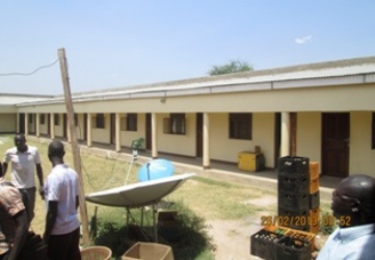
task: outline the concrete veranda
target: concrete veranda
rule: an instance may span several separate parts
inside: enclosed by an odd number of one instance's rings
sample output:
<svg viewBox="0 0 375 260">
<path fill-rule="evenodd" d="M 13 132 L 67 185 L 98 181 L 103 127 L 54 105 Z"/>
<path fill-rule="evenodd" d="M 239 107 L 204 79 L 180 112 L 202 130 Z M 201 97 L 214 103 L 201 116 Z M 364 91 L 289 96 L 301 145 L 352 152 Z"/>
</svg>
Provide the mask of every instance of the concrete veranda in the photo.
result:
<svg viewBox="0 0 375 260">
<path fill-rule="evenodd" d="M 218 180 L 226 181 L 257 188 L 264 189 L 277 190 L 277 169 L 268 169 L 257 172 L 248 172 L 239 169 L 237 164 L 233 163 L 221 162 L 211 160 L 211 164 L 209 169 L 203 169 L 202 164 L 202 158 L 197 158 L 160 153 L 159 151 L 158 158 L 164 158 L 172 161 L 175 166 L 177 171 L 184 172 L 192 172 L 198 175 Z M 122 147 L 121 152 L 116 152 L 114 145 L 99 144 L 95 143 L 90 147 L 80 141 L 80 148 L 81 152 L 93 154 L 104 157 L 120 159 L 131 162 L 133 156 L 131 149 Z M 326 201 L 330 201 L 333 190 L 342 179 L 335 177 L 321 175 L 319 178 L 320 180 L 320 199 Z M 152 159 L 150 151 L 142 150 L 138 152 L 137 163 L 143 164 Z M 26 138 L 42 142 L 49 142 L 50 139 L 43 137 L 38 137 L 30 135 Z"/>
<path fill-rule="evenodd" d="M 248 172 L 239 169 L 237 164 L 233 163 L 220 162 L 211 160 L 211 167 L 208 169 L 203 169 L 202 164 L 202 159 L 161 153 L 159 153 L 157 158 L 164 158 L 173 162 L 177 170 L 181 172 L 193 172 L 200 176 L 202 176 L 218 180 L 226 181 L 257 188 L 266 189 L 277 190 L 277 169 L 268 169 L 257 172 Z M 120 152 L 116 152 L 114 145 L 95 144 L 91 147 L 87 147 L 86 145 L 81 143 L 80 148 L 82 152 L 86 152 L 100 156 L 114 158 L 120 158 L 130 162 L 132 158 L 132 150 L 128 148 L 122 148 Z M 320 180 L 320 199 L 326 201 L 330 201 L 333 190 L 342 179 L 335 177 L 321 175 L 319 178 Z M 137 163 L 143 164 L 152 159 L 151 156 L 151 152 L 142 150 L 138 152 Z M 44 139 L 41 141 L 49 141 L 49 139 L 39 138 L 39 140 Z"/>
</svg>

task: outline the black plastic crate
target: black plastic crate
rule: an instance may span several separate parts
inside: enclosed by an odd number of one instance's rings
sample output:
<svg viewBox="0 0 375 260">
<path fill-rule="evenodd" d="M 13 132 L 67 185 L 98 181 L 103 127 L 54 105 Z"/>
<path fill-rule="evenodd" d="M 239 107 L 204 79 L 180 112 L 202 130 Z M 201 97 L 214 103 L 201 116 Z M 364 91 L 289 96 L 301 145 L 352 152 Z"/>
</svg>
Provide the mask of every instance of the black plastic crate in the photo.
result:
<svg viewBox="0 0 375 260">
<path fill-rule="evenodd" d="M 288 174 L 301 175 L 307 177 L 308 179 L 310 175 L 309 170 L 309 158 L 305 157 L 291 156 L 284 156 L 286 157 L 281 157 L 279 158 L 277 163 L 278 169 L 278 173 L 281 174 Z"/>
<path fill-rule="evenodd" d="M 305 176 L 296 175 L 292 174 L 280 173 L 278 176 L 278 191 L 285 192 L 292 192 L 298 194 L 305 194 L 309 192 L 310 182 L 309 184 L 309 179 Z"/>
<path fill-rule="evenodd" d="M 309 205 L 310 209 L 318 208 L 320 205 L 320 192 L 318 191 L 314 193 L 310 193 L 309 198 Z"/>
<path fill-rule="evenodd" d="M 287 236 L 284 236 L 276 243 L 274 253 L 275 254 L 274 259 L 277 260 L 310 260 L 311 258 L 311 248 L 310 243 L 311 242 L 302 240 Z"/>
<path fill-rule="evenodd" d="M 309 193 L 305 192 L 306 193 L 298 193 L 291 191 L 280 191 L 279 189 L 278 194 L 278 206 L 286 209 L 298 211 L 307 210 L 309 209 Z"/>
<path fill-rule="evenodd" d="M 268 260 L 274 260 L 274 252 L 275 244 L 284 236 L 281 234 L 279 234 L 263 229 L 250 236 L 250 253 L 255 256 Z"/>
</svg>

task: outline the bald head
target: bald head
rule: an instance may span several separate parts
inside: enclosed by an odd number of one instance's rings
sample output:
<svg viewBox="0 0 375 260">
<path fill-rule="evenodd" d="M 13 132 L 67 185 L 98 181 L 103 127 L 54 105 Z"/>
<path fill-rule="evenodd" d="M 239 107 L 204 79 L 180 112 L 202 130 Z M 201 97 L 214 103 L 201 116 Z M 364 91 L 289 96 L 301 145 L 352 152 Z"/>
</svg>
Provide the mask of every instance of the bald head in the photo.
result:
<svg viewBox="0 0 375 260">
<path fill-rule="evenodd" d="M 338 192 L 343 194 L 344 195 L 358 199 L 360 201 L 365 202 L 367 201 L 371 203 L 375 202 L 375 197 L 374 199 L 375 191 L 375 180 L 374 178 L 367 175 L 363 175 L 357 174 L 359 175 L 353 175 L 346 178 L 340 182 L 336 189 Z"/>
<path fill-rule="evenodd" d="M 53 158 L 60 158 L 62 159 L 65 154 L 64 146 L 62 142 L 58 140 L 54 140 L 49 144 L 48 151 L 48 155 L 50 159 Z"/>
<path fill-rule="evenodd" d="M 334 192 L 332 200 L 332 207 L 333 213 L 337 216 L 351 216 L 353 220 L 358 215 L 359 223 L 357 224 L 375 223 L 375 180 L 373 177 L 366 175 L 359 174 L 357 175 L 352 175 L 342 180 L 338 185 Z"/>
</svg>

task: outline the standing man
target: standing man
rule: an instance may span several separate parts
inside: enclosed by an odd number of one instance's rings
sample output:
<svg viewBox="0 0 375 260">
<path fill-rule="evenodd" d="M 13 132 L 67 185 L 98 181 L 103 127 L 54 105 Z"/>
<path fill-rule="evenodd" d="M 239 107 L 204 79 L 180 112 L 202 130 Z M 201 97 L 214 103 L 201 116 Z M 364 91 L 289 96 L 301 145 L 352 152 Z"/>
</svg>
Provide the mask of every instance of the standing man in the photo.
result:
<svg viewBox="0 0 375 260">
<path fill-rule="evenodd" d="M 337 219 L 339 227 L 330 235 L 324 246 L 319 253 L 317 259 L 322 260 L 339 260 L 343 259 L 364 260 L 375 260 L 375 179 L 366 175 L 351 175 L 341 181 L 333 193 L 331 208 L 334 216 Z"/>
<path fill-rule="evenodd" d="M 37 148 L 33 146 L 27 146 L 24 134 L 17 133 L 14 138 L 15 147 L 8 149 L 3 160 L 3 165 L 2 176 L 5 176 L 9 163 L 11 163 L 11 170 L 12 184 L 20 190 L 29 220 L 30 224 L 34 216 L 35 198 L 36 191 L 34 173 L 35 168 L 40 183 L 39 191 L 42 198 L 44 200 L 43 187 L 43 173 L 41 165 L 41 161 L 39 152 Z"/>
<path fill-rule="evenodd" d="M 6 183 L 4 178 L 0 177 L 0 260 L 6 259 L 13 260 L 18 259 L 26 239 L 27 234 L 29 225 L 27 214 L 24 205 L 22 201 L 21 195 L 18 189 L 14 187 L 11 183 Z"/>
<path fill-rule="evenodd" d="M 48 257 L 52 260 L 72 260 L 81 259 L 79 246 L 80 232 L 80 223 L 78 217 L 77 209 L 79 205 L 79 181 L 77 173 L 65 164 L 63 158 L 65 154 L 64 145 L 60 140 L 55 140 L 50 143 L 48 150 L 48 157 L 52 164 L 53 168 L 51 172 L 48 176 L 44 187 L 45 191 L 45 198 L 47 206 L 46 225 L 45 227 L 44 240 L 48 245 Z"/>
</svg>

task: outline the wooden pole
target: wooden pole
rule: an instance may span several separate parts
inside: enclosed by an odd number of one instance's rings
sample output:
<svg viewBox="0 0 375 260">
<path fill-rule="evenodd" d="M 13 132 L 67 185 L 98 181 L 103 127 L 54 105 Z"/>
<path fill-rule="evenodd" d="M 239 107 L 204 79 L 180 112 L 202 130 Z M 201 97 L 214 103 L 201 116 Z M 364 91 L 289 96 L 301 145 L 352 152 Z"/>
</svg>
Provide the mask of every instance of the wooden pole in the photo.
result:
<svg viewBox="0 0 375 260">
<path fill-rule="evenodd" d="M 62 79 L 64 88 L 65 102 L 67 110 L 67 116 L 69 127 L 74 163 L 74 167 L 79 177 L 79 200 L 81 221 L 83 230 L 83 242 L 85 246 L 89 245 L 89 237 L 88 220 L 87 209 L 84 194 L 84 188 L 82 175 L 81 168 L 80 153 L 80 149 L 77 141 L 74 120 L 74 113 L 73 106 L 70 89 L 66 58 L 65 55 L 65 49 L 62 48 L 58 50 L 58 54 L 60 65 Z"/>
</svg>

